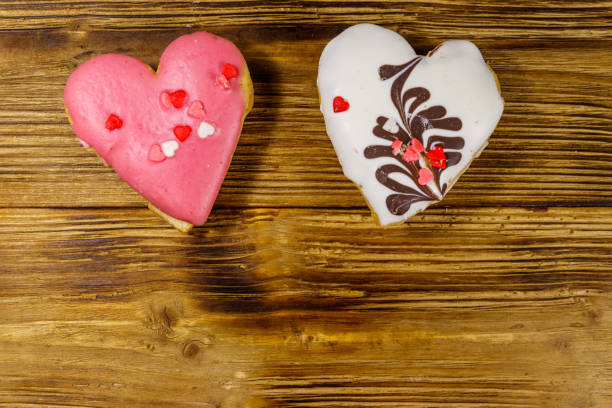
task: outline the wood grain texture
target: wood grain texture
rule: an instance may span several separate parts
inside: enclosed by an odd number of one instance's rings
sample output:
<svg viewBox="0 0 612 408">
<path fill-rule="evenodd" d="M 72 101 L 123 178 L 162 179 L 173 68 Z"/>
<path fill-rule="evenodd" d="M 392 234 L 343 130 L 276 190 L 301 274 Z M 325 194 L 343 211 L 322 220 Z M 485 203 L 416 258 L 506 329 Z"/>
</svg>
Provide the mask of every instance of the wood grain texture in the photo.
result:
<svg viewBox="0 0 612 408">
<path fill-rule="evenodd" d="M 5 407 L 517 407 L 612 407 L 612 2 L 604 1 L 278 1 L 164 1 L 45 1 L 5 0 L 0 3 L 0 331 L 0 406 Z M 343 176 L 319 115 L 315 83 L 318 58 L 325 44 L 349 24 L 371 21 L 399 31 L 423 54 L 445 39 L 463 38 L 475 41 L 499 77 L 507 108 L 487 148 L 443 201 L 401 226 L 376 228 L 360 193 Z M 155 66 L 163 49 L 178 35 L 204 29 L 232 39 L 245 54 L 254 82 L 256 101 L 209 222 L 189 235 L 173 230 L 146 208 L 143 200 L 75 141 L 62 105 L 63 85 L 72 70 L 90 57 L 107 52 L 128 53 Z"/>
</svg>

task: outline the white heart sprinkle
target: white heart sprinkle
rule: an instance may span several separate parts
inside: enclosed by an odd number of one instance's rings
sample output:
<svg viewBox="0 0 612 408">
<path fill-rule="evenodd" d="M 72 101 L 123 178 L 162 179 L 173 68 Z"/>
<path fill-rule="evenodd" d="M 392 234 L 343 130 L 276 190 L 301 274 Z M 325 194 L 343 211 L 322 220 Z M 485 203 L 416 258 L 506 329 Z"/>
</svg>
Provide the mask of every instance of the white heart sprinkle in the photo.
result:
<svg viewBox="0 0 612 408">
<path fill-rule="evenodd" d="M 203 121 L 199 126 L 198 131 L 198 136 L 203 139 L 204 139 L 211 135 L 215 132 L 215 130 L 214 126 L 208 123 Z"/>
<path fill-rule="evenodd" d="M 383 130 L 387 131 L 387 132 L 395 134 L 396 133 L 399 131 L 399 127 L 395 120 L 389 118 L 384 124 L 383 126 Z"/>
<path fill-rule="evenodd" d="M 162 143 L 161 144 L 161 149 L 165 156 L 169 158 L 174 156 L 176 151 L 179 147 L 178 141 L 170 140 Z"/>
</svg>

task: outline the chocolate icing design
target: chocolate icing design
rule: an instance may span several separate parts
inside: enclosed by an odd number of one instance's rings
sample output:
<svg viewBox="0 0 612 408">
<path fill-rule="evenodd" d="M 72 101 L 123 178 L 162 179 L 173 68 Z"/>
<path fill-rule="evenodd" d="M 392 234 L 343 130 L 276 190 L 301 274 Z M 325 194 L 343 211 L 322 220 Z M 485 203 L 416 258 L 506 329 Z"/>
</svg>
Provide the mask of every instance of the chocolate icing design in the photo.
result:
<svg viewBox="0 0 612 408">
<path fill-rule="evenodd" d="M 372 133 L 377 137 L 392 142 L 388 144 L 368 146 L 364 151 L 364 156 L 368 159 L 388 157 L 396 161 L 380 166 L 376 172 L 376 178 L 381 184 L 395 192 L 386 198 L 387 207 L 392 214 L 400 216 L 407 212 L 412 204 L 421 201 L 434 201 L 442 199 L 427 186 L 418 184 L 419 171 L 422 167 L 421 160 L 407 161 L 399 154 L 394 154 L 391 144 L 399 139 L 405 146 L 410 145 L 413 138 L 419 141 L 426 151 L 419 153 L 420 157 L 433 174 L 435 185 L 443 196 L 447 188 L 447 184 L 440 186 L 440 177 L 446 168 L 453 166 L 460 162 L 462 155 L 461 151 L 465 144 L 464 138 L 460 136 L 450 136 L 430 135 L 427 139 L 427 144 L 423 144 L 423 134 L 426 130 L 437 129 L 449 131 L 460 131 L 463 125 L 459 118 L 446 116 L 447 112 L 445 106 L 437 105 L 422 109 L 418 108 L 431 97 L 430 91 L 424 87 L 412 87 L 401 93 L 408 78 L 423 57 L 419 56 L 402 65 L 384 65 L 379 68 L 380 79 L 385 81 L 395 77 L 391 87 L 390 97 L 399 115 L 397 130 L 393 133 L 385 125 L 390 118 L 379 116 Z M 444 169 L 432 166 L 426 154 L 438 145 L 443 147 L 446 158 L 446 165 Z M 410 187 L 392 178 L 391 174 L 402 174 L 412 179 L 416 188 Z"/>
</svg>

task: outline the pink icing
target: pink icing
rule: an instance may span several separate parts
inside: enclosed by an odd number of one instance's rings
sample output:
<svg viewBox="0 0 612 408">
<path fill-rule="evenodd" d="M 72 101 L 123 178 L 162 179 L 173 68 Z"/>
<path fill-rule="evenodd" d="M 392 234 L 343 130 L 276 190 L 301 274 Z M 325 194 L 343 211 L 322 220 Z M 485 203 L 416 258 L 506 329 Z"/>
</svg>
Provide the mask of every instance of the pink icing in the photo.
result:
<svg viewBox="0 0 612 408">
<path fill-rule="evenodd" d="M 237 78 L 229 80 L 229 90 L 219 86 L 217 79 L 226 63 L 233 64 L 241 75 L 244 68 L 244 60 L 238 49 L 229 41 L 204 31 L 180 37 L 170 44 L 161 56 L 158 73 L 154 73 L 148 65 L 132 57 L 116 54 L 100 55 L 88 61 L 76 69 L 68 79 L 64 94 L 65 103 L 73 124 L 73 130 L 81 140 L 89 145 L 131 186 L 155 206 L 170 216 L 198 225 L 206 221 L 224 178 L 240 133 L 245 107 L 243 92 Z M 153 157 L 161 160 L 159 144 L 174 138 L 173 129 L 179 125 L 197 130 L 202 121 L 215 124 L 215 133 L 206 138 L 190 137 L 181 142 L 172 160 L 149 161 L 150 147 L 157 145 Z M 169 101 L 164 95 L 177 90 L 186 90 L 185 106 L 179 109 L 163 109 Z M 188 114 L 188 105 L 195 100 L 202 101 L 207 107 L 201 119 Z M 116 114 L 123 122 L 122 128 L 111 131 L 105 129 L 105 122 L 111 113 Z"/>
</svg>

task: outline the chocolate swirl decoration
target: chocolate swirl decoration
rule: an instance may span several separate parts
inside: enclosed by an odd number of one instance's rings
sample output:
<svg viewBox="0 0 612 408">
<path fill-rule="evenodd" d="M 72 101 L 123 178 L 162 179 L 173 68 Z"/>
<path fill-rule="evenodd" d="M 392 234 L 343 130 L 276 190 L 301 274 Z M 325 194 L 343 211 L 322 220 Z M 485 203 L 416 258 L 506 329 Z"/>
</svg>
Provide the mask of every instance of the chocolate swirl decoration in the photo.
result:
<svg viewBox="0 0 612 408">
<path fill-rule="evenodd" d="M 398 130 L 395 134 L 383 129 L 388 118 L 383 116 L 377 117 L 377 124 L 373 130 L 373 134 L 379 138 L 392 142 L 399 140 L 404 144 L 409 145 L 413 137 L 423 145 L 423 133 L 427 130 L 436 129 L 451 131 L 458 131 L 463 127 L 460 119 L 456 117 L 446 117 L 447 111 L 443 106 L 437 105 L 418 111 L 419 107 L 431 97 L 430 91 L 423 87 L 413 87 L 402 93 L 404 85 L 415 67 L 423 59 L 419 56 L 402 65 L 384 65 L 379 68 L 379 76 L 384 81 L 397 76 L 391 87 L 390 97 L 401 119 L 398 123 Z M 421 201 L 432 201 L 440 199 L 427 185 L 420 185 L 418 181 L 421 164 L 419 160 L 409 162 L 404 160 L 401 155 L 394 154 L 391 144 L 386 145 L 370 145 L 364 151 L 364 156 L 369 159 L 388 157 L 396 160 L 399 164 L 386 164 L 377 169 L 376 178 L 383 185 L 396 193 L 388 196 L 386 200 L 387 207 L 392 214 L 400 216 L 407 212 L 412 204 Z M 446 165 L 444 169 L 428 166 L 432 171 L 436 187 L 444 195 L 448 184 L 440 185 L 440 175 L 447 168 L 455 165 L 460 162 L 462 156 L 460 151 L 465 145 L 463 137 L 457 136 L 453 137 L 436 135 L 428 136 L 427 145 L 424 146 L 426 152 L 437 146 L 442 146 L 446 157 Z M 395 173 L 402 174 L 412 179 L 417 189 L 405 185 L 390 177 Z M 428 162 L 427 156 L 421 152 L 420 157 Z"/>
</svg>

